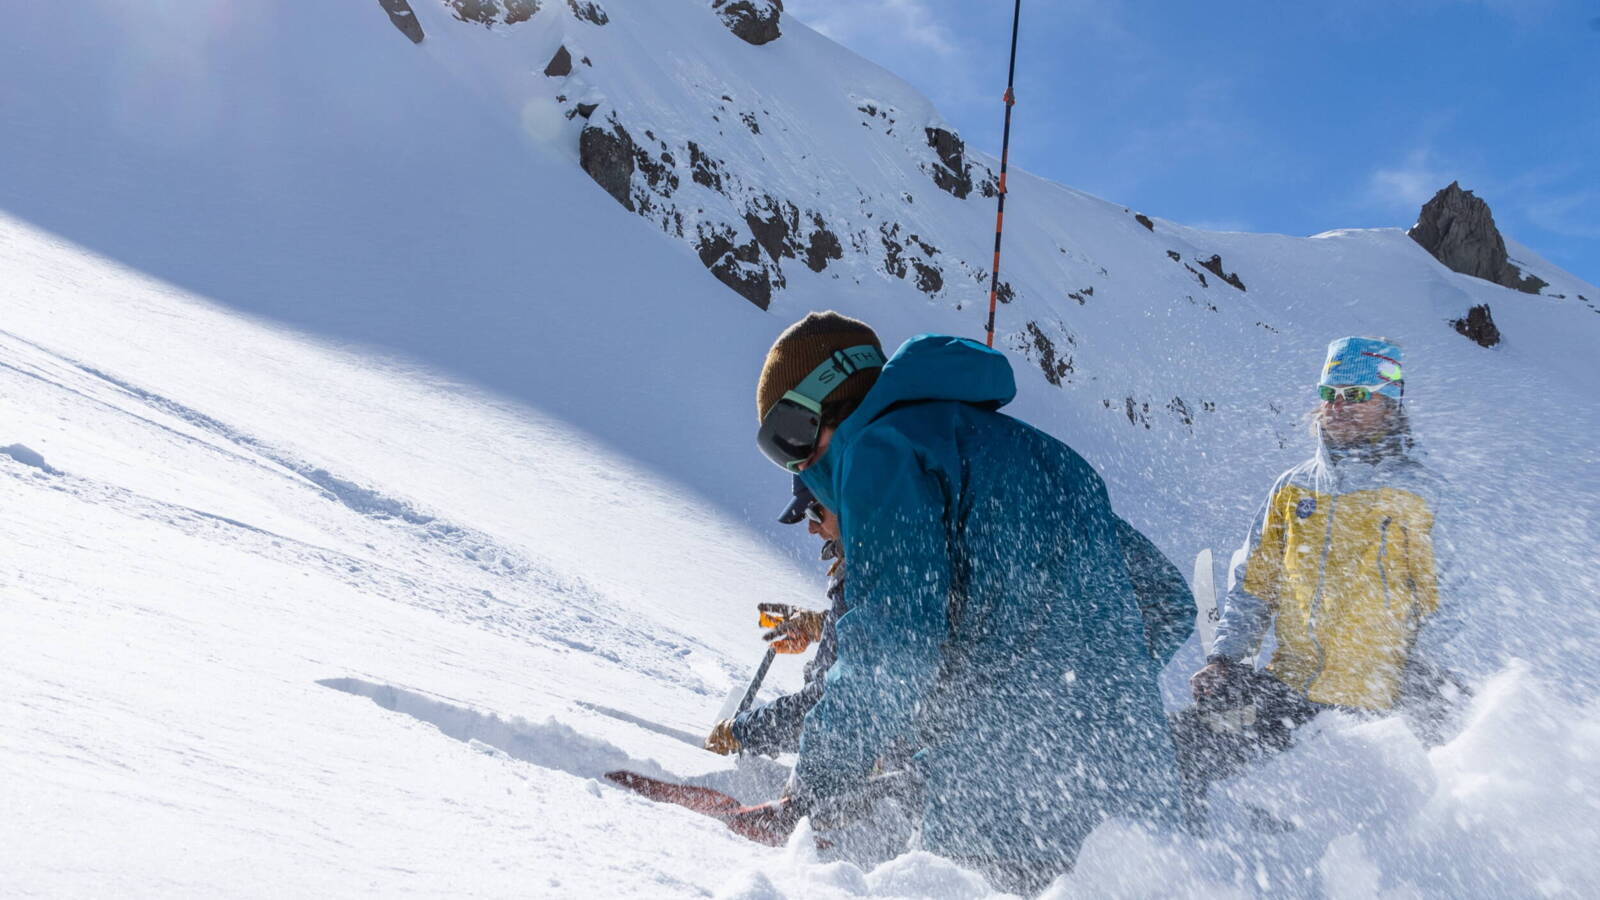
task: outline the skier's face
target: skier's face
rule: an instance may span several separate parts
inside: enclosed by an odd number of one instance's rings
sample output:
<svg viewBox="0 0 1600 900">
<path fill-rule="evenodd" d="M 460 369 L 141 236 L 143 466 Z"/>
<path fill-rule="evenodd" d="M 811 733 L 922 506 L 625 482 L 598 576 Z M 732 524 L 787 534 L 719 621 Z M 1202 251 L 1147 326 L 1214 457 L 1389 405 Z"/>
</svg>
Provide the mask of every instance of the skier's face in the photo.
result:
<svg viewBox="0 0 1600 900">
<path fill-rule="evenodd" d="M 816 503 L 816 507 L 820 512 L 820 521 L 808 517 L 807 522 L 809 533 L 819 537 L 826 541 L 837 541 L 840 537 L 838 518 L 833 512 Z"/>
<path fill-rule="evenodd" d="M 1365 402 L 1358 403 L 1339 400 L 1321 403 L 1318 413 L 1320 423 L 1324 433 L 1335 446 L 1349 446 L 1373 441 L 1389 433 L 1394 402 L 1381 395 L 1375 395 Z"/>
</svg>

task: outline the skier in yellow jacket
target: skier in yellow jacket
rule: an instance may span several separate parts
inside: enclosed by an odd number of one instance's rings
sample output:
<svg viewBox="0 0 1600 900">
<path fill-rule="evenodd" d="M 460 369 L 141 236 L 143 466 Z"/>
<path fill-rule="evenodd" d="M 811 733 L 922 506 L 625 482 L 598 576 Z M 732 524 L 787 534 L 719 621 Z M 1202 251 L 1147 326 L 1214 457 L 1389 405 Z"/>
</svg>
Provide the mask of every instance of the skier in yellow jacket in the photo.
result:
<svg viewBox="0 0 1600 900">
<path fill-rule="evenodd" d="M 1403 711 L 1424 741 L 1440 741 L 1457 684 L 1439 664 L 1442 646 L 1456 631 L 1455 600 L 1441 579 L 1450 572 L 1448 487 L 1416 457 L 1403 401 L 1405 378 L 1400 347 L 1382 339 L 1349 336 L 1331 343 L 1318 388 L 1320 403 L 1315 414 L 1317 455 L 1280 476 L 1251 528 L 1206 664 L 1190 681 L 1202 714 L 1209 709 L 1254 713 L 1231 718 L 1226 738 L 1199 730 L 1203 714 L 1175 722 L 1181 746 L 1188 745 L 1186 775 L 1207 780 L 1219 776 L 1218 757 L 1240 763 L 1254 751 L 1288 746 L 1294 728 L 1327 707 L 1374 712 Z M 1248 664 L 1271 627 L 1277 643 L 1264 674 Z"/>
</svg>

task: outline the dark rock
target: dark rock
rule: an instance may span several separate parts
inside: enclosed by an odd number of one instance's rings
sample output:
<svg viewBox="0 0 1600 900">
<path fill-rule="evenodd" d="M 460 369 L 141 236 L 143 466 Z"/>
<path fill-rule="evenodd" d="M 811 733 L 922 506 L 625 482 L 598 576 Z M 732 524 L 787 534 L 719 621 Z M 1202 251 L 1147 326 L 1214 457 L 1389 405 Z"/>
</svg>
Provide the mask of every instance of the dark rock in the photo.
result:
<svg viewBox="0 0 1600 900">
<path fill-rule="evenodd" d="M 886 225 L 880 226 L 880 239 L 885 252 L 885 268 L 888 273 L 902 279 L 908 274 L 908 268 L 904 256 L 905 246 L 896 239 L 899 232 L 899 225 L 891 226 Z"/>
<path fill-rule="evenodd" d="M 1177 251 L 1167 250 L 1166 253 L 1171 260 L 1176 262 L 1181 261 L 1181 255 Z"/>
<path fill-rule="evenodd" d="M 918 261 L 913 261 L 912 265 L 917 275 L 917 288 L 921 291 L 931 295 L 943 288 L 943 279 L 941 270 Z"/>
<path fill-rule="evenodd" d="M 1130 424 L 1135 425 L 1143 424 L 1144 428 L 1148 430 L 1151 428 L 1149 417 L 1149 402 L 1139 403 L 1130 395 L 1125 400 L 1125 412 Z"/>
<path fill-rule="evenodd" d="M 695 142 L 689 140 L 687 147 L 690 157 L 691 176 L 693 181 L 720 193 L 723 189 L 723 182 L 719 162 L 705 154 Z"/>
<path fill-rule="evenodd" d="M 812 213 L 811 220 L 814 229 L 810 234 L 804 262 L 814 272 L 822 272 L 830 259 L 841 259 L 843 255 L 843 248 L 837 235 L 826 227 L 826 223 L 819 214 Z"/>
<path fill-rule="evenodd" d="M 586 173 L 628 210 L 636 211 L 631 195 L 631 182 L 635 167 L 636 146 L 628 132 L 619 124 L 613 121 L 607 129 L 592 124 L 584 127 L 580 135 L 580 164 Z"/>
<path fill-rule="evenodd" d="M 1245 286 L 1235 273 L 1228 273 L 1224 271 L 1221 255 L 1214 255 L 1208 259 L 1203 261 L 1197 260 L 1202 267 L 1214 273 L 1218 278 L 1242 291 L 1246 290 Z"/>
<path fill-rule="evenodd" d="M 741 120 L 752 133 L 758 136 L 761 132 L 758 119 L 752 113 L 744 112 L 740 114 Z"/>
<path fill-rule="evenodd" d="M 798 229 L 798 210 L 791 204 L 783 204 L 767 195 L 759 199 L 745 215 L 745 221 L 756 240 L 775 263 L 781 258 L 795 258 L 797 249 L 790 238 Z"/>
<path fill-rule="evenodd" d="M 495 0 L 447 0 L 447 4 L 457 20 L 491 26 L 499 23 L 499 9 Z"/>
<path fill-rule="evenodd" d="M 1154 228 L 1153 221 L 1147 216 L 1141 213 L 1137 213 L 1133 216 L 1137 222 L 1148 230 L 1153 232 Z"/>
<path fill-rule="evenodd" d="M 644 175 L 648 186 L 663 197 L 670 197 L 680 185 L 680 181 L 675 171 L 676 162 L 664 144 L 657 143 L 661 146 L 660 156 L 653 156 L 641 147 L 635 147 L 634 160 L 636 166 Z"/>
<path fill-rule="evenodd" d="M 494 0 L 444 0 L 457 20 L 479 24 L 489 27 L 499 24 L 515 24 L 529 20 L 539 9 L 538 0 L 502 0 L 498 3 Z"/>
<path fill-rule="evenodd" d="M 971 169 L 964 159 L 964 143 L 956 134 L 941 128 L 926 128 L 925 132 L 928 144 L 935 152 L 939 162 L 932 166 L 932 176 L 936 186 L 960 199 L 964 199 L 972 189 Z"/>
<path fill-rule="evenodd" d="M 1189 265 L 1185 264 L 1185 268 L 1192 274 L 1194 275 L 1202 287 L 1209 287 L 1208 283 L 1204 275 Z"/>
<path fill-rule="evenodd" d="M 1000 282 L 996 293 L 998 302 L 1004 304 L 1009 304 L 1014 300 L 1015 294 L 1014 290 L 1008 282 Z"/>
<path fill-rule="evenodd" d="M 580 103 L 576 104 L 576 114 L 588 120 L 598 107 L 597 103 Z"/>
<path fill-rule="evenodd" d="M 539 9 L 538 0 L 502 0 L 505 6 L 504 23 L 508 25 L 515 24 L 529 20 Z"/>
<path fill-rule="evenodd" d="M 1496 346 L 1501 341 L 1501 334 L 1492 319 L 1489 306 L 1484 303 L 1470 308 L 1465 318 L 1455 320 L 1451 323 L 1457 332 L 1486 348 Z"/>
<path fill-rule="evenodd" d="M 1519 268 L 1509 261 L 1504 241 L 1495 224 L 1488 204 L 1470 191 L 1461 189 L 1458 182 L 1452 182 L 1423 206 L 1417 222 L 1407 233 L 1410 237 L 1451 270 L 1528 293 L 1537 293 L 1547 284 L 1535 276 L 1524 278 Z"/>
<path fill-rule="evenodd" d="M 733 230 L 725 226 L 702 226 L 696 248 L 701 261 L 717 279 L 763 310 L 769 307 L 774 285 L 771 275 L 760 263 L 761 249 L 755 240 L 742 244 L 735 244 Z M 783 286 L 782 278 L 779 274 L 777 286 Z"/>
<path fill-rule="evenodd" d="M 391 22 L 403 34 L 414 43 L 421 43 L 424 39 L 425 35 L 410 6 L 408 0 L 379 0 L 380 5 L 388 15 Z"/>
<path fill-rule="evenodd" d="M 1512 286 L 1520 292 L 1539 295 L 1544 288 L 1549 286 L 1548 282 L 1530 273 L 1524 276 L 1515 264 L 1511 264 L 1511 268 L 1519 277 L 1519 282 Z"/>
<path fill-rule="evenodd" d="M 1167 405 L 1167 409 L 1177 417 L 1180 423 L 1192 429 L 1193 421 L 1193 416 L 1187 404 L 1183 401 L 1181 397 L 1174 397 Z"/>
<path fill-rule="evenodd" d="M 567 0 L 569 8 L 575 17 L 582 21 L 586 21 L 598 26 L 603 26 L 609 23 L 608 16 L 602 7 L 591 0 Z"/>
<path fill-rule="evenodd" d="M 782 0 L 712 0 L 711 5 L 717 12 L 724 25 L 736 36 L 750 44 L 759 46 L 775 40 L 782 35 L 779 26 L 782 10 Z"/>
<path fill-rule="evenodd" d="M 1052 385 L 1059 386 L 1074 371 L 1073 360 L 1070 356 L 1063 358 L 1059 353 L 1054 343 L 1035 322 L 1029 321 L 1025 327 L 1038 357 L 1038 363 L 1046 378 Z"/>
<path fill-rule="evenodd" d="M 559 47 L 545 68 L 543 74 L 550 77 L 564 77 L 570 75 L 573 67 L 572 56 L 564 45 Z"/>
</svg>

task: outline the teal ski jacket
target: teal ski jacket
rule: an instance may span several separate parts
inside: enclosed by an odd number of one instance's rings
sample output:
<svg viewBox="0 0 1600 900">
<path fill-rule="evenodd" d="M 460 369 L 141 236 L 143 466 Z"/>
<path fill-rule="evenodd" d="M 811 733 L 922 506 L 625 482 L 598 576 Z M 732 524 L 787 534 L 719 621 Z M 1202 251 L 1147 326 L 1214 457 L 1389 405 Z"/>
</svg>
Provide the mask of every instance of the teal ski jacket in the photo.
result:
<svg viewBox="0 0 1600 900">
<path fill-rule="evenodd" d="M 1177 769 L 1157 684 L 1163 657 L 1182 642 L 1170 629 L 1148 636 L 1104 482 L 1076 452 L 1051 436 L 997 411 L 1016 394 L 1011 367 L 1003 355 L 966 339 L 923 334 L 900 347 L 858 409 L 838 427 L 828 448 L 801 476 L 820 502 L 840 514 L 845 557 L 849 560 L 848 612 L 837 621 L 838 654 L 821 699 L 806 718 L 796 770 L 797 797 L 819 803 L 853 794 L 893 748 L 917 750 L 912 766 L 925 781 L 922 847 L 953 859 L 1069 867 L 1084 837 L 1107 816 L 1172 823 L 1180 817 Z"/>
</svg>

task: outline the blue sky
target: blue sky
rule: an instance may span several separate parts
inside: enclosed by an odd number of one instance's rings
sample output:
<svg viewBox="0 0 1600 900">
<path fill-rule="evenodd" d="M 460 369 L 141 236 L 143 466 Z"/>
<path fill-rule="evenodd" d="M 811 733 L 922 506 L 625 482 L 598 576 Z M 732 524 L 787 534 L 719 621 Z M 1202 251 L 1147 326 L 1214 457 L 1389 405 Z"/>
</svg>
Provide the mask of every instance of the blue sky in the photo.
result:
<svg viewBox="0 0 1600 900">
<path fill-rule="evenodd" d="M 1249 0 L 1227 4 L 1117 0 L 1024 0 L 1012 164 L 1151 214 L 1202 227 L 1307 235 L 1338 227 L 1410 226 L 1422 202 L 1453 179 L 1488 200 L 1503 231 L 1588 281 L 1600 284 L 1600 0 L 1338 0 L 1322 3 Z M 903 77 L 931 98 L 971 144 L 998 154 L 1011 4 L 1002 0 L 787 0 L 788 12 Z"/>
</svg>

